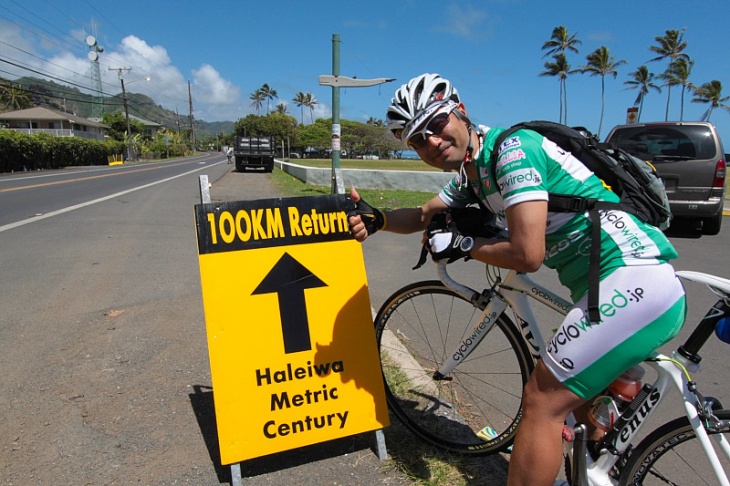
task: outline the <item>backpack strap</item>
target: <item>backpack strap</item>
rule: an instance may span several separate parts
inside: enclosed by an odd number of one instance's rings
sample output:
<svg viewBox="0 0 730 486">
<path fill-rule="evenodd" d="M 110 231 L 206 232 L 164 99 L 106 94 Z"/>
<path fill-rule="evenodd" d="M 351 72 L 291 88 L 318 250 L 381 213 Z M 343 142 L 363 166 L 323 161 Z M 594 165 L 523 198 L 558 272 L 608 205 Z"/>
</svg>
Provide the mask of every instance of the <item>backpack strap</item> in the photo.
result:
<svg viewBox="0 0 730 486">
<path fill-rule="evenodd" d="M 588 279 L 587 308 L 589 320 L 592 324 L 600 320 L 599 305 L 600 262 L 600 236 L 601 232 L 600 217 L 597 209 L 589 210 L 589 216 L 591 223 L 591 246 L 589 260 Z"/>
</svg>

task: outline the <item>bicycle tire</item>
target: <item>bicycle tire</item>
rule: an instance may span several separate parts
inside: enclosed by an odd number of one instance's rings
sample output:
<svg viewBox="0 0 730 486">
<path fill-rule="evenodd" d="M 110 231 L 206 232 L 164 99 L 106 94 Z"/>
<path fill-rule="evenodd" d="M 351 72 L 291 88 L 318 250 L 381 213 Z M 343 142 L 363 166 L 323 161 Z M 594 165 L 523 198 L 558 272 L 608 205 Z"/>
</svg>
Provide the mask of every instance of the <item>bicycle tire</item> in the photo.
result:
<svg viewBox="0 0 730 486">
<path fill-rule="evenodd" d="M 619 485 L 660 485 L 673 484 L 680 485 L 717 484 L 709 462 L 686 417 L 680 417 L 659 427 L 646 437 L 631 453 L 619 479 Z M 730 473 L 730 459 L 715 447 L 726 475 Z M 713 413 L 722 420 L 730 420 L 730 410 L 720 410 Z M 730 432 L 726 430 L 721 432 L 708 432 L 711 438 L 720 433 L 730 441 Z"/>
<path fill-rule="evenodd" d="M 433 374 L 444 360 L 444 355 L 454 351 L 471 330 L 482 310 L 438 281 L 424 281 L 406 286 L 392 294 L 383 304 L 375 319 L 376 333 L 388 403 L 391 411 L 416 435 L 435 446 L 457 453 L 469 455 L 485 455 L 507 450 L 512 443 L 521 418 L 522 389 L 535 365 L 525 340 L 516 325 L 504 314 L 498 317 L 496 324 L 476 349 L 450 375 L 448 380 L 434 381 Z M 487 436 L 479 436 L 480 431 L 487 431 Z"/>
</svg>

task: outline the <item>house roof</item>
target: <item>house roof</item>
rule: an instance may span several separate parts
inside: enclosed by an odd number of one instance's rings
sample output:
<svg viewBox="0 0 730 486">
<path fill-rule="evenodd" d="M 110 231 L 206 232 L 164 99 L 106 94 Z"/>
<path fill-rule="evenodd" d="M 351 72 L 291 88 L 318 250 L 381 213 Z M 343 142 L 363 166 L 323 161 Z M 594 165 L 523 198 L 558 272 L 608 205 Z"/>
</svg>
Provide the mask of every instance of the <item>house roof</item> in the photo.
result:
<svg viewBox="0 0 730 486">
<path fill-rule="evenodd" d="M 156 129 L 163 128 L 165 127 L 163 125 L 156 122 L 151 121 L 129 114 L 129 118 L 138 122 L 142 124 L 147 128 L 152 128 Z M 93 118 L 92 121 L 100 121 L 103 119 L 97 118 Z"/>
<path fill-rule="evenodd" d="M 88 126 L 102 128 L 108 128 L 106 125 L 69 113 L 60 112 L 43 107 L 35 107 L 27 109 L 3 113 L 0 113 L 0 120 L 50 120 L 54 121 L 59 120 L 67 120 L 73 123 Z"/>
<path fill-rule="evenodd" d="M 130 114 L 129 117 L 141 123 L 146 127 L 159 128 L 163 128 L 163 125 L 162 125 L 158 123 L 141 118 Z"/>
</svg>

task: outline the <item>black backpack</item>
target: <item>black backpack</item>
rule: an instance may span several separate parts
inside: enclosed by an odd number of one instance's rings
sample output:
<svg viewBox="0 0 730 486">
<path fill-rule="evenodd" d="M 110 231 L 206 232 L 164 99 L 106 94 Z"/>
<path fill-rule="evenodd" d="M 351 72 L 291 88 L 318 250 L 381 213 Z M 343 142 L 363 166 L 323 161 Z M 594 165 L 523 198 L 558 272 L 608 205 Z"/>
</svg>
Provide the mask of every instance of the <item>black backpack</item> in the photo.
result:
<svg viewBox="0 0 730 486">
<path fill-rule="evenodd" d="M 560 148 L 569 152 L 600 178 L 621 200 L 617 203 L 602 201 L 596 199 L 564 194 L 549 194 L 548 210 L 555 212 L 588 212 L 592 225 L 592 241 L 600 241 L 600 220 L 599 211 L 619 210 L 634 214 L 642 221 L 664 230 L 669 227 L 671 216 L 667 195 L 663 184 L 650 164 L 616 147 L 601 143 L 587 131 L 548 121 L 532 121 L 517 124 L 501 133 L 494 144 L 490 160 L 492 176 L 496 182 L 496 165 L 498 157 L 498 150 L 504 141 L 519 129 L 528 129 L 536 132 L 557 144 Z M 592 245 L 590 259 L 588 301 L 589 319 L 593 322 L 599 321 L 598 297 L 600 245 Z"/>
</svg>

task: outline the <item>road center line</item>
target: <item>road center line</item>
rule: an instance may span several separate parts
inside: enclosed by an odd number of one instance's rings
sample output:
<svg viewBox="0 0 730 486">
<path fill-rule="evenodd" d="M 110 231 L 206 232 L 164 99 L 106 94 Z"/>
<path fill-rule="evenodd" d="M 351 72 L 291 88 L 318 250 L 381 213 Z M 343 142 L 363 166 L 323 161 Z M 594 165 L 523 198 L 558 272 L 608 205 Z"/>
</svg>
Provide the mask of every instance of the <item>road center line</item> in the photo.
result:
<svg viewBox="0 0 730 486">
<path fill-rule="evenodd" d="M 223 163 L 223 161 L 221 161 L 164 179 L 137 187 L 116 193 L 100 198 L 64 208 L 16 222 L 0 226 L 0 233 L 12 229 L 52 217 L 66 213 L 98 203 L 102 202 L 133 192 L 160 184 L 181 177 L 210 168 Z"/>
</svg>

